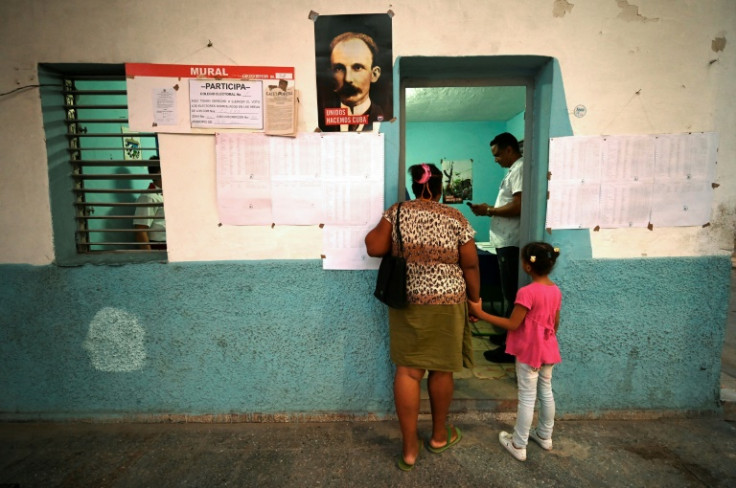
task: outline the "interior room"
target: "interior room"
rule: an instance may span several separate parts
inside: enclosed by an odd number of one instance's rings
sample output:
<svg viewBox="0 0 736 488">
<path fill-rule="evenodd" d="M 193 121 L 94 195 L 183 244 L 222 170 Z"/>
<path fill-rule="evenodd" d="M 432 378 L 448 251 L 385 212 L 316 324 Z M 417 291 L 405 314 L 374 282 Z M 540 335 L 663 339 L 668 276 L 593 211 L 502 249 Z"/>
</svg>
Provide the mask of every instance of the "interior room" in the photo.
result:
<svg viewBox="0 0 736 488">
<path fill-rule="evenodd" d="M 498 267 L 494 250 L 488 246 L 490 218 L 474 216 L 466 202 L 494 204 L 499 184 L 506 171 L 493 160 L 488 142 L 501 132 L 510 132 L 523 142 L 526 96 L 526 86 L 474 86 L 422 86 L 405 88 L 406 140 L 405 166 L 426 162 L 434 163 L 444 171 L 448 190 L 452 171 L 457 172 L 457 162 L 469 163 L 470 169 L 471 190 L 454 201 L 448 201 L 446 193 L 443 201 L 461 211 L 475 229 L 481 269 L 481 296 L 488 313 L 500 314 L 504 307 L 498 280 Z M 456 375 L 456 409 L 467 409 L 500 410 L 513 409 L 516 397 L 514 363 L 494 363 L 485 359 L 483 352 L 498 347 L 489 340 L 490 336 L 500 333 L 491 324 L 481 321 L 472 324 L 474 367 Z M 409 179 L 405 180 L 406 198 L 413 198 Z M 423 392 L 423 400 L 428 400 L 426 388 Z"/>
</svg>

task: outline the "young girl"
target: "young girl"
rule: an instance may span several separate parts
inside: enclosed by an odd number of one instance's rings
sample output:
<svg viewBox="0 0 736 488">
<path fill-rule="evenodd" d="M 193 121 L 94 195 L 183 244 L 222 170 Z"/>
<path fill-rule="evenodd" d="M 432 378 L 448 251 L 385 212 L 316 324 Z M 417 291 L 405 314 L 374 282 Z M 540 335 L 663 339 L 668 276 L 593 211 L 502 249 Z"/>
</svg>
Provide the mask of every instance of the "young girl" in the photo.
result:
<svg viewBox="0 0 736 488">
<path fill-rule="evenodd" d="M 517 420 L 513 434 L 503 431 L 499 435 L 499 442 L 519 461 L 526 461 L 526 448 L 529 437 L 546 450 L 551 450 L 555 410 L 555 404 L 551 386 L 552 367 L 561 361 L 556 334 L 559 324 L 559 316 L 562 296 L 560 290 L 548 277 L 559 255 L 559 250 L 543 242 L 531 242 L 521 249 L 521 258 L 524 271 L 532 277 L 532 283 L 519 289 L 510 319 L 488 314 L 481 309 L 481 301 L 469 302 L 470 314 L 482 320 L 508 330 L 506 352 L 516 356 L 516 369 L 518 388 L 518 403 Z M 537 428 L 531 429 L 537 395 L 541 401 Z"/>
</svg>

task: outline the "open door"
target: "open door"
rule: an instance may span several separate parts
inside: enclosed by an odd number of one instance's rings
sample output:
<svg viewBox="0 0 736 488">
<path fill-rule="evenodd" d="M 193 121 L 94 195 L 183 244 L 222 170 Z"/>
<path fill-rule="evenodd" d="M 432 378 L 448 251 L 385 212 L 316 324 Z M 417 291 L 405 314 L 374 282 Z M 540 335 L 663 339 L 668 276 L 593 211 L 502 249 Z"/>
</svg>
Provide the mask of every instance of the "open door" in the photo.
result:
<svg viewBox="0 0 736 488">
<path fill-rule="evenodd" d="M 544 119 L 551 108 L 534 105 L 548 103 L 549 97 L 537 90 L 537 81 L 542 73 L 549 70 L 552 58 L 535 56 L 493 56 L 489 57 L 412 57 L 398 59 L 400 119 L 398 185 L 398 201 L 413 197 L 407 193 L 406 169 L 413 164 L 424 162 L 441 163 L 442 159 L 473 159 L 473 203 L 493 203 L 504 171 L 495 164 L 488 142 L 501 132 L 512 132 L 523 144 L 524 174 L 523 204 L 521 220 L 521 245 L 532 240 L 541 240 L 544 230 L 544 214 L 546 210 L 546 192 L 547 150 L 539 147 L 547 141 Z M 456 400 L 491 402 L 487 405 L 512 405 L 516 396 L 514 364 L 500 365 L 486 361 L 482 353 L 492 347 L 481 332 L 474 337 L 476 368 L 456 376 Z M 476 218 L 465 204 L 457 206 L 467 217 L 477 232 L 476 241 L 488 241 L 489 219 Z M 520 286 L 526 283 L 526 274 L 520 273 Z"/>
</svg>

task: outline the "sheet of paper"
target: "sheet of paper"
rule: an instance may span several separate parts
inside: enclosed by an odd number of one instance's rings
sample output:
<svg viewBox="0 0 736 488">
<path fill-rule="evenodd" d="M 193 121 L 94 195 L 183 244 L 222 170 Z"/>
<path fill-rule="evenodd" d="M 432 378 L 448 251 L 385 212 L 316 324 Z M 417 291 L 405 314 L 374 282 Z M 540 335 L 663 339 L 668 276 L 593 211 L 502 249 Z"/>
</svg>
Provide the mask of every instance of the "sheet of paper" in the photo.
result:
<svg viewBox="0 0 736 488">
<path fill-rule="evenodd" d="M 715 180 L 716 172 L 718 139 L 716 133 L 694 133 L 682 138 L 672 135 L 661 135 L 656 138 L 655 166 L 656 170 L 655 183 L 657 190 L 653 196 L 651 218 L 653 226 L 692 226 L 703 225 L 709 222 L 711 218 L 713 194 L 712 184 Z"/>
<path fill-rule="evenodd" d="M 156 126 L 172 126 L 177 124 L 178 119 L 176 103 L 176 93 L 174 89 L 170 88 L 156 88 L 152 90 L 153 104 L 153 119 Z"/>
<path fill-rule="evenodd" d="M 601 174 L 603 151 L 603 139 L 597 136 L 581 136 L 579 137 L 566 137 L 550 139 L 549 172 L 553 181 L 600 182 Z"/>
<path fill-rule="evenodd" d="M 545 228 L 554 229 L 570 229 L 593 228 L 599 224 L 600 220 L 599 215 L 600 207 L 599 202 L 601 185 L 599 181 L 590 182 L 581 180 L 565 180 L 559 181 L 553 177 L 549 183 L 548 191 L 550 196 L 547 203 L 547 214 Z"/>
<path fill-rule="evenodd" d="M 715 181 L 716 158 L 718 146 L 717 133 L 693 133 L 684 135 L 678 134 L 671 134 L 657 135 L 655 141 L 656 153 L 655 168 L 657 179 L 682 179 L 705 180 L 711 182 Z"/>
<path fill-rule="evenodd" d="M 647 227 L 649 223 L 654 173 L 654 145 L 652 136 L 604 136 L 599 209 L 599 224 L 601 228 Z"/>
<path fill-rule="evenodd" d="M 323 229 L 323 246 L 324 250 L 323 269 L 342 270 L 378 269 L 381 259 L 368 256 L 365 249 L 364 239 L 367 233 L 372 227 L 364 226 L 360 227 L 332 226 L 326 225 Z"/>
<path fill-rule="evenodd" d="M 476 247 L 480 250 L 486 251 L 492 253 L 492 254 L 496 254 L 496 248 L 488 241 L 484 241 L 480 242 L 476 241 Z"/>
<path fill-rule="evenodd" d="M 651 207 L 652 184 L 641 182 L 637 184 L 613 182 L 604 182 L 601 186 L 599 205 L 599 224 L 601 228 L 625 228 L 648 227 Z"/>
<path fill-rule="evenodd" d="M 271 196 L 273 212 L 273 222 L 279 225 L 318 225 L 324 223 L 324 206 L 325 194 L 322 183 L 318 181 L 299 181 L 295 180 L 289 181 L 280 180 L 272 182 L 271 186 L 272 192 Z"/>
<path fill-rule="evenodd" d="M 297 93 L 293 86 L 289 87 L 288 80 L 279 80 L 279 84 L 273 84 L 267 83 L 265 90 L 265 133 L 269 135 L 296 136 L 297 122 Z"/>
<path fill-rule="evenodd" d="M 383 183 L 370 185 L 370 200 L 368 206 L 364 207 L 367 218 L 367 224 L 360 226 L 350 226 L 326 225 L 323 230 L 323 246 L 324 254 L 323 269 L 347 269 L 351 270 L 366 269 L 378 269 L 381 259 L 368 256 L 365 246 L 365 237 L 370 230 L 377 225 L 383 215 L 384 204 L 383 191 Z"/>
<path fill-rule="evenodd" d="M 218 209 L 221 223 L 231 225 L 270 225 L 273 221 L 271 202 L 271 185 L 266 148 L 262 145 L 248 144 L 236 134 L 217 134 L 216 139 L 216 172 Z"/>
<path fill-rule="evenodd" d="M 348 182 L 343 190 L 340 185 L 331 185 L 332 191 L 340 193 L 345 192 L 351 196 L 347 199 L 331 198 L 337 205 L 327 208 L 329 219 L 323 234 L 323 269 L 378 269 L 381 259 L 367 256 L 364 240 L 366 235 L 381 219 L 384 211 L 384 143 L 383 134 L 364 132 L 342 134 L 326 135 L 323 139 L 323 174 L 325 181 L 337 183 L 347 178 Z M 340 201 L 350 201 L 350 206 L 340 205 Z"/>
<path fill-rule="evenodd" d="M 546 228 L 560 228 L 569 229 L 592 228 L 599 224 L 599 202 L 601 175 L 603 162 L 603 139 L 599 137 L 567 137 L 550 139 L 550 152 L 548 194 Z"/>
<path fill-rule="evenodd" d="M 709 222 L 711 218 L 713 193 L 712 184 L 704 181 L 692 182 L 686 184 L 657 182 L 657 191 L 653 196 L 652 203 L 651 222 L 655 227 L 676 226 L 701 226 Z"/>
<path fill-rule="evenodd" d="M 653 136 L 605 136 L 604 139 L 601 177 L 602 181 L 621 183 L 652 182 L 654 175 L 654 158 L 655 148 Z"/>
</svg>

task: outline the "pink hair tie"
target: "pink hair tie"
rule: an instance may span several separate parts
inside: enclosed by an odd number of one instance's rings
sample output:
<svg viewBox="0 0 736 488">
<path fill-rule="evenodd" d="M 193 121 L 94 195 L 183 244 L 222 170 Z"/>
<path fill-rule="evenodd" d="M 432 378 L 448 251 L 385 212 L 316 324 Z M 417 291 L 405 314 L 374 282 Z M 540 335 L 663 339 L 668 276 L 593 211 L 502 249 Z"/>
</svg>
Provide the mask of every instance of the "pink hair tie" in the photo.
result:
<svg viewBox="0 0 736 488">
<path fill-rule="evenodd" d="M 422 166 L 424 170 L 424 174 L 423 175 L 417 182 L 419 184 L 426 184 L 429 180 L 431 176 L 431 171 L 430 167 L 426 164 L 422 162 Z"/>
</svg>

